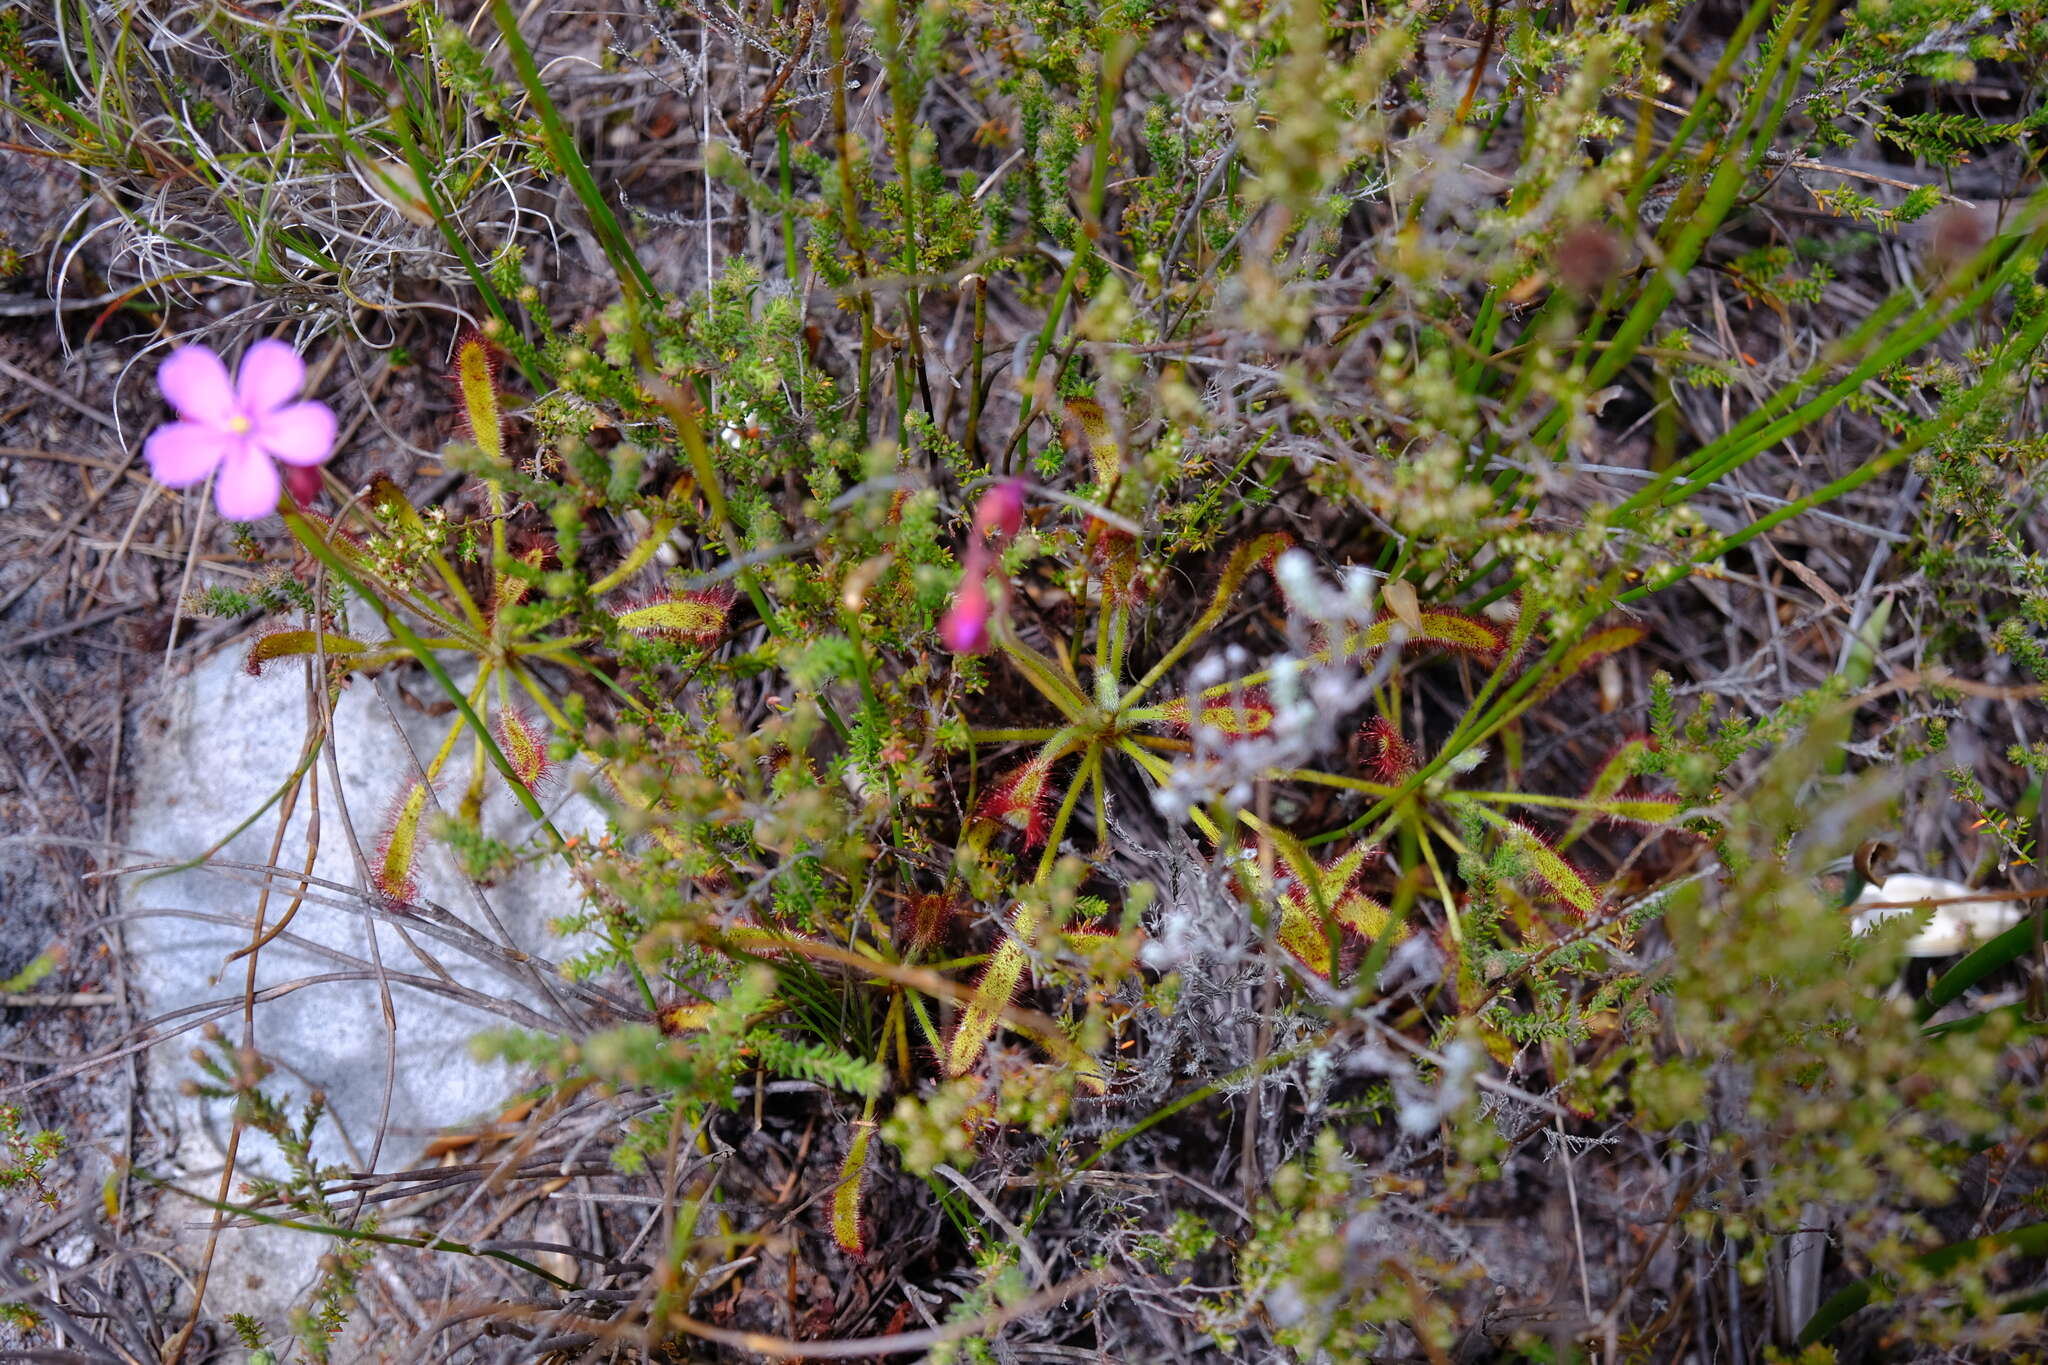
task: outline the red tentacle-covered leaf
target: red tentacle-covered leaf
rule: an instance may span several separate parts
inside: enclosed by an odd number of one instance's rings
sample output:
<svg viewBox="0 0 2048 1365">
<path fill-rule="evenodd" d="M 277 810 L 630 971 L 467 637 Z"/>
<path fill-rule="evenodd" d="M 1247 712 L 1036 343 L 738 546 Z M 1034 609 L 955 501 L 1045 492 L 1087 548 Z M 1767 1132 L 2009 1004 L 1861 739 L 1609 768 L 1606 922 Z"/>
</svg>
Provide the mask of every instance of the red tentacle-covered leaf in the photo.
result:
<svg viewBox="0 0 2048 1365">
<path fill-rule="evenodd" d="M 672 592 L 626 605 L 612 614 L 622 629 L 642 636 L 701 646 L 714 644 L 724 633 L 727 618 L 736 599 L 731 588 L 720 587 L 706 590 Z"/>
<path fill-rule="evenodd" d="M 1373 780 L 1390 784 L 1400 782 L 1417 769 L 1418 761 L 1415 749 L 1400 733 L 1397 727 L 1384 716 L 1375 715 L 1364 724 L 1358 733 L 1356 744 L 1359 763 Z"/>
<path fill-rule="evenodd" d="M 499 711 L 494 724 L 495 737 L 519 782 L 531 790 L 543 784 L 551 774 L 554 766 L 548 751 L 546 738 L 527 716 L 515 709 L 508 708 Z"/>
<path fill-rule="evenodd" d="M 1054 766 L 1065 749 L 1054 741 L 1037 755 L 998 781 L 982 800 L 976 812 L 977 820 L 1005 825 L 1023 831 L 1028 847 L 1035 847 L 1044 842 L 1050 827 L 1050 779 Z"/>
<path fill-rule="evenodd" d="M 907 898 L 904 920 L 904 931 L 908 948 L 913 954 L 922 953 L 940 944 L 949 934 L 960 907 L 959 899 L 950 892 L 914 892 Z"/>
</svg>

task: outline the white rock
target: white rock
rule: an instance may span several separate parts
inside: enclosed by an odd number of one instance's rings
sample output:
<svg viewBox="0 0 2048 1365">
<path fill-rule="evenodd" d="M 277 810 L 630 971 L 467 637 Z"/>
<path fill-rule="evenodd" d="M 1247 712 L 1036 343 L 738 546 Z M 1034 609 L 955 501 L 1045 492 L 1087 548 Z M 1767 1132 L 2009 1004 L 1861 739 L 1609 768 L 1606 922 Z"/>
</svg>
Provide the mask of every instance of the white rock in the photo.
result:
<svg viewBox="0 0 2048 1365">
<path fill-rule="evenodd" d="M 1853 932 L 1859 935 L 1896 916 L 1921 914 L 1920 905 L 1933 901 L 1931 920 L 1907 941 L 1906 952 L 1913 957 L 1940 957 L 1957 955 L 2017 924 L 2026 912 L 2015 902 L 1979 898 L 1974 889 L 1948 879 L 1898 872 L 1879 885 L 1865 885 L 1857 899 L 1857 905 L 1878 907 L 1858 911 L 1853 918 Z"/>
<path fill-rule="evenodd" d="M 554 937 L 547 923 L 579 909 L 581 891 L 558 861 L 532 863 L 484 895 L 503 930 L 502 937 L 445 851 L 429 843 L 420 858 L 417 899 L 444 907 L 453 924 L 372 912 L 370 897 L 316 887 L 281 938 L 262 949 L 256 972 L 257 1003 L 254 1041 L 276 1070 L 263 1086 L 296 1116 L 313 1088 L 324 1092 L 328 1109 L 313 1146 L 319 1162 L 365 1170 L 382 1126 L 378 1170 L 412 1167 L 435 1132 L 490 1119 L 512 1099 L 520 1079 L 507 1068 L 474 1060 L 469 1041 L 483 1029 L 561 1018 L 533 969 L 495 950 L 510 949 L 555 961 L 588 947 Z M 203 660 L 188 676 L 165 677 L 134 738 L 127 848 L 173 861 L 197 858 L 246 821 L 215 861 L 268 864 L 278 809 L 263 810 L 299 760 L 308 714 L 300 667 L 276 663 L 262 679 L 246 675 L 239 650 Z M 157 1172 L 211 1198 L 231 1121 L 225 1103 L 186 1098 L 179 1086 L 200 1074 L 190 1055 L 208 1017 L 239 1042 L 246 959 L 229 965 L 228 955 L 247 945 L 258 896 L 255 873 L 214 867 L 124 879 L 127 943 L 147 1015 L 161 1020 L 148 1068 L 149 1108 L 175 1131 L 174 1169 Z M 453 716 L 431 717 L 404 705 L 388 709 L 371 682 L 358 679 L 345 688 L 335 709 L 336 760 L 357 836 L 372 859 L 387 808 L 421 763 L 430 760 Z M 216 1278 L 208 1293 L 209 1315 L 246 1310 L 275 1321 L 310 1280 L 325 1239 L 259 1227 L 226 1234 L 222 1250 L 238 1272 Z M 320 761 L 317 876 L 349 889 L 361 885 L 325 764 Z M 483 810 L 486 832 L 516 846 L 532 832 L 532 822 L 493 774 Z M 314 794 L 308 781 L 275 859 L 279 867 L 304 867 Z M 602 830 L 601 811 L 563 786 L 553 792 L 554 822 L 565 833 Z M 278 1175 L 283 1166 L 267 1137 L 244 1136 L 238 1171 Z M 363 976 L 373 924 L 390 987 L 396 1039 L 387 1032 L 378 983 Z M 465 740 L 437 793 L 452 806 L 467 780 Z M 207 1209 L 165 1205 L 165 1216 L 191 1235 L 203 1235 Z M 279 877 L 267 905 L 272 926 L 290 905 L 293 884 Z M 422 952 L 474 997 L 454 999 Z M 415 675 L 407 684 L 424 698 L 436 696 L 432 683 Z M 387 1048 L 396 1047 L 386 1113 Z M 557 992 L 582 990 L 547 972 Z M 391 719 L 395 713 L 412 742 L 409 752 Z M 265 1275 L 241 1274 L 243 1262 L 263 1267 Z"/>
</svg>

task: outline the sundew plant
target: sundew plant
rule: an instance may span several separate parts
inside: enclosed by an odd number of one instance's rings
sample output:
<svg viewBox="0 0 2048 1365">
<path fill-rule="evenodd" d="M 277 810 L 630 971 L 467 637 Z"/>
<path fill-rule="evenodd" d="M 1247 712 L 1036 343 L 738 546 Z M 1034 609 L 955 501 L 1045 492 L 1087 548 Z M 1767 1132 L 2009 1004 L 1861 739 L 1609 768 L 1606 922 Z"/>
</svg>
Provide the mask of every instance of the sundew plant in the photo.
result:
<svg viewBox="0 0 2048 1365">
<path fill-rule="evenodd" d="M 339 698 L 395 677 L 435 703 L 438 741 L 363 798 L 359 884 L 327 890 L 388 923 L 439 922 L 419 874 L 434 845 L 479 889 L 566 868 L 554 953 L 522 958 L 574 1025 L 477 1032 L 523 1086 L 488 1132 L 434 1139 L 461 1208 L 398 1197 L 420 1171 L 323 1169 L 257 1059 L 213 1037 L 197 1092 L 290 1159 L 199 1211 L 326 1239 L 320 1279 L 288 1321 L 232 1323 L 252 1359 L 1700 1360 L 2029 1359 L 2048 1346 L 2048 1116 L 2037 845 L 2048 810 L 2048 523 L 2042 520 L 2048 9 L 2016 0 L 1495 5 L 1017 0 L 717 4 L 52 4 L 0 15 L 0 95 L 10 152 L 65 167 L 82 196 L 40 280 L 70 348 L 120 354 L 156 406 L 138 450 L 160 490 L 137 535 L 186 535 L 249 572 L 213 582 L 197 557 L 179 613 L 225 620 L 251 671 L 303 677 L 312 721 L 281 802 L 312 794 Z M 148 1313 L 74 1315 L 36 1238 L 0 1240 L 0 1318 L 44 1359 L 201 1359 L 207 1274 L 133 1280 Z M 9 1181 L 47 1193 L 49 1149 L 23 1138 Z M 373 377 L 404 366 L 430 399 L 396 405 Z M 494 789 L 528 814 L 517 839 L 483 819 Z M 243 905 L 258 953 L 292 917 Z M 1945 904 L 1991 905 L 1930 950 Z M 568 798 L 595 803 L 601 832 L 557 828 Z"/>
</svg>

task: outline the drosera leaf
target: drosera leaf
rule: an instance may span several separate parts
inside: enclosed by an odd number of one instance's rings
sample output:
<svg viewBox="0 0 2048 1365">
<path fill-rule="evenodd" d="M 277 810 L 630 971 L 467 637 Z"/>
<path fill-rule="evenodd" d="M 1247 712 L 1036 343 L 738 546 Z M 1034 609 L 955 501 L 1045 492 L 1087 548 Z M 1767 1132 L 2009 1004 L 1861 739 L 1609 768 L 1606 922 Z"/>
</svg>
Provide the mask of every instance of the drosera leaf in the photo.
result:
<svg viewBox="0 0 2048 1365">
<path fill-rule="evenodd" d="M 1576 815 L 1563 840 L 1566 845 L 1576 841 L 1600 818 L 1650 825 L 1665 825 L 1676 819 L 1684 805 L 1677 797 L 1650 794 L 1629 787 L 1633 779 L 1644 770 L 1645 760 L 1652 751 L 1652 742 L 1644 735 L 1627 739 L 1611 753 L 1594 776 L 1583 797 L 1589 808 Z"/>
<path fill-rule="evenodd" d="M 720 936 L 726 949 L 765 958 L 778 956 L 791 950 L 794 945 L 820 942 L 813 937 L 748 923 L 741 923 L 725 926 Z"/>
<path fill-rule="evenodd" d="M 1683 803 L 1675 797 L 1636 792 L 1626 792 L 1603 803 L 1601 814 L 1610 819 L 1651 826 L 1667 824 L 1676 818 L 1683 809 Z"/>
<path fill-rule="evenodd" d="M 409 902 L 417 895 L 416 869 L 423 818 L 429 794 L 428 783 L 416 780 L 403 789 L 390 810 L 372 869 L 372 877 L 378 891 L 392 901 Z"/>
<path fill-rule="evenodd" d="M 1254 568 L 1264 567 L 1270 572 L 1277 556 L 1294 544 L 1293 537 L 1281 532 L 1270 532 L 1240 543 L 1227 562 L 1206 610 L 1165 653 L 1150 671 L 1129 688 L 1118 702 L 1118 710 L 1128 709 L 1167 674 L 1224 616 L 1246 578 Z"/>
<path fill-rule="evenodd" d="M 516 708 L 506 707 L 498 712 L 494 725 L 498 742 L 519 782 L 531 790 L 545 783 L 553 768 L 546 740 L 528 717 Z"/>
<path fill-rule="evenodd" d="M 1443 608 L 1419 609 L 1412 627 L 1390 612 L 1363 630 L 1350 632 L 1338 646 L 1324 647 L 1315 657 L 1318 662 L 1330 662 L 1338 653 L 1347 658 L 1369 653 L 1392 644 L 1397 626 L 1409 631 L 1403 643 L 1409 646 L 1429 645 L 1486 656 L 1498 655 L 1505 646 L 1505 639 L 1500 629 L 1482 618 Z"/>
<path fill-rule="evenodd" d="M 612 614 L 622 630 L 642 636 L 701 646 L 713 645 L 724 633 L 727 618 L 736 598 L 731 588 L 671 592 L 626 605 Z"/>
<path fill-rule="evenodd" d="M 1319 864 L 1299 841 L 1280 832 L 1268 830 L 1287 880 L 1275 899 L 1280 919 L 1274 931 L 1274 940 L 1314 974 L 1328 981 L 1335 968 L 1329 924 L 1374 943 L 1388 932 L 1393 916 L 1383 905 L 1355 889 L 1358 878 L 1381 855 L 1378 846 L 1360 841 L 1326 863 Z M 1240 888 L 1251 896 L 1272 895 L 1262 883 L 1254 860 L 1241 863 Z"/>
<path fill-rule="evenodd" d="M 912 892 L 906 899 L 904 922 L 908 950 L 913 956 L 920 955 L 941 943 L 950 931 L 959 909 L 959 898 L 950 891 Z"/>
<path fill-rule="evenodd" d="M 460 394 L 464 427 L 470 438 L 493 465 L 504 462 L 504 417 L 497 387 L 497 378 L 502 361 L 500 354 L 475 329 L 468 329 L 458 338 L 455 366 L 452 375 Z"/>
<path fill-rule="evenodd" d="M 1559 660 L 1554 672 L 1534 690 L 1530 699 L 1532 703 L 1546 698 L 1590 665 L 1607 656 L 1631 647 L 1640 642 L 1648 633 L 1644 628 L 1632 625 L 1622 625 L 1594 632 L 1574 644 Z"/>
<path fill-rule="evenodd" d="M 508 607 L 517 605 L 524 601 L 532 589 L 533 579 L 528 573 L 506 572 L 501 569 L 495 573 L 492 595 L 492 611 L 494 615 Z M 546 546 L 537 546 L 516 557 L 516 561 L 536 577 L 547 554 Z"/>
<path fill-rule="evenodd" d="M 1043 910 L 1021 903 L 1014 912 L 1008 935 L 988 960 L 967 1007 L 940 1051 L 942 1067 L 948 1077 L 959 1077 L 971 1070 L 981 1059 L 1006 1011 L 1011 1008 L 1028 975 L 1029 959 L 1025 944 L 1035 939 L 1043 922 Z M 1102 1064 L 1056 1028 L 1024 1027 L 1014 1019 L 1009 1026 L 1048 1051 L 1072 1072 L 1078 1085 L 1093 1095 L 1106 1093 L 1108 1077 Z"/>
<path fill-rule="evenodd" d="M 1063 731 L 1047 742 L 1038 753 L 997 781 L 979 803 L 975 812 L 975 822 L 1002 825 L 1023 831 L 1028 848 L 1044 843 L 1051 821 L 1049 806 L 1050 778 L 1057 761 L 1076 746 L 1077 740 L 1071 732 Z"/>
<path fill-rule="evenodd" d="M 657 1017 L 657 1025 L 665 1035 L 674 1036 L 690 1032 L 703 1031 L 711 1022 L 717 1004 L 707 1001 L 678 1003 L 664 1008 Z"/>
<path fill-rule="evenodd" d="M 1232 739 L 1256 737 L 1270 729 L 1277 711 L 1263 688 L 1238 688 L 1227 684 L 1207 690 L 1200 698 L 1199 724 Z M 1155 708 L 1133 714 L 1133 720 L 1144 715 L 1182 734 L 1192 730 L 1190 698 L 1182 696 Z"/>
<path fill-rule="evenodd" d="M 1469 808 L 1476 810 L 1502 833 L 1507 844 L 1521 859 L 1527 873 L 1545 885 L 1581 920 L 1589 918 L 1598 908 L 1602 900 L 1599 892 L 1582 872 L 1564 857 L 1535 829 L 1517 820 L 1503 816 L 1473 803 Z"/>
<path fill-rule="evenodd" d="M 1406 925 L 1395 926 L 1391 910 L 1379 901 L 1354 890 L 1344 894 L 1332 909 L 1332 918 L 1343 927 L 1371 944 L 1377 942 L 1388 933 L 1390 926 L 1396 929 L 1396 941 L 1407 936 Z"/>
<path fill-rule="evenodd" d="M 943 1063 L 947 1076 L 963 1076 L 979 1061 L 993 1035 L 1002 1011 L 1012 1003 L 1023 982 L 1029 962 L 1021 938 L 1035 931 L 1043 912 L 1021 904 L 1014 913 L 1009 933 L 993 953 L 975 987 L 974 995 L 947 1042 Z"/>
<path fill-rule="evenodd" d="M 1065 412 L 1080 429 L 1089 451 L 1093 481 L 1105 494 L 1121 473 L 1121 456 L 1107 412 L 1099 402 L 1090 398 L 1070 398 L 1065 401 Z"/>
<path fill-rule="evenodd" d="M 1387 784 L 1399 783 L 1417 769 L 1418 758 L 1415 748 L 1386 716 L 1376 714 L 1362 725 L 1356 739 L 1356 753 L 1361 764 L 1374 780 Z"/>
<path fill-rule="evenodd" d="M 1286 899 L 1281 904 L 1281 920 L 1275 931 L 1275 941 L 1317 977 L 1327 980 L 1331 979 L 1334 966 L 1331 955 L 1329 937 L 1313 912 Z"/>
<path fill-rule="evenodd" d="M 607 773 L 603 783 L 619 801 L 644 821 L 645 831 L 685 869 L 696 869 L 703 861 L 701 854 L 682 839 L 664 816 L 635 782 L 620 780 L 616 774 Z M 704 876 L 704 870 L 697 870 L 695 875 Z"/>
<path fill-rule="evenodd" d="M 299 657 L 312 658 L 323 653 L 331 659 L 363 654 L 369 647 L 358 640 L 329 632 L 318 632 L 307 629 L 280 629 L 263 634 L 252 643 L 245 658 L 245 671 L 251 676 L 260 676 L 267 664 L 283 658 Z"/>
<path fill-rule="evenodd" d="M 832 1224 L 834 1239 L 841 1249 L 856 1257 L 864 1257 L 866 1249 L 861 1211 L 862 1199 L 871 1164 L 872 1141 L 877 1125 L 871 1116 L 856 1121 L 833 1195 Z"/>
</svg>

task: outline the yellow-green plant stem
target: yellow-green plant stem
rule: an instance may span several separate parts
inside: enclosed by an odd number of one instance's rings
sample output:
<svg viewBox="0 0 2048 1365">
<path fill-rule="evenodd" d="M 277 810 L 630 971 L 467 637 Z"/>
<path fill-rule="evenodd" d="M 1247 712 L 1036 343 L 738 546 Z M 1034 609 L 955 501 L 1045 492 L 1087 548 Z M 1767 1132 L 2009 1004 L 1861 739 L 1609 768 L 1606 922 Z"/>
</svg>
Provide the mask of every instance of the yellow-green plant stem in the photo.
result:
<svg viewBox="0 0 2048 1365">
<path fill-rule="evenodd" d="M 1060 846 L 1080 796 L 1091 776 L 1100 768 L 1101 748 L 1092 745 L 1084 756 L 1081 768 L 1067 788 L 1050 829 L 1036 875 L 1035 881 L 1042 884 L 1049 878 L 1057 862 Z"/>
</svg>

